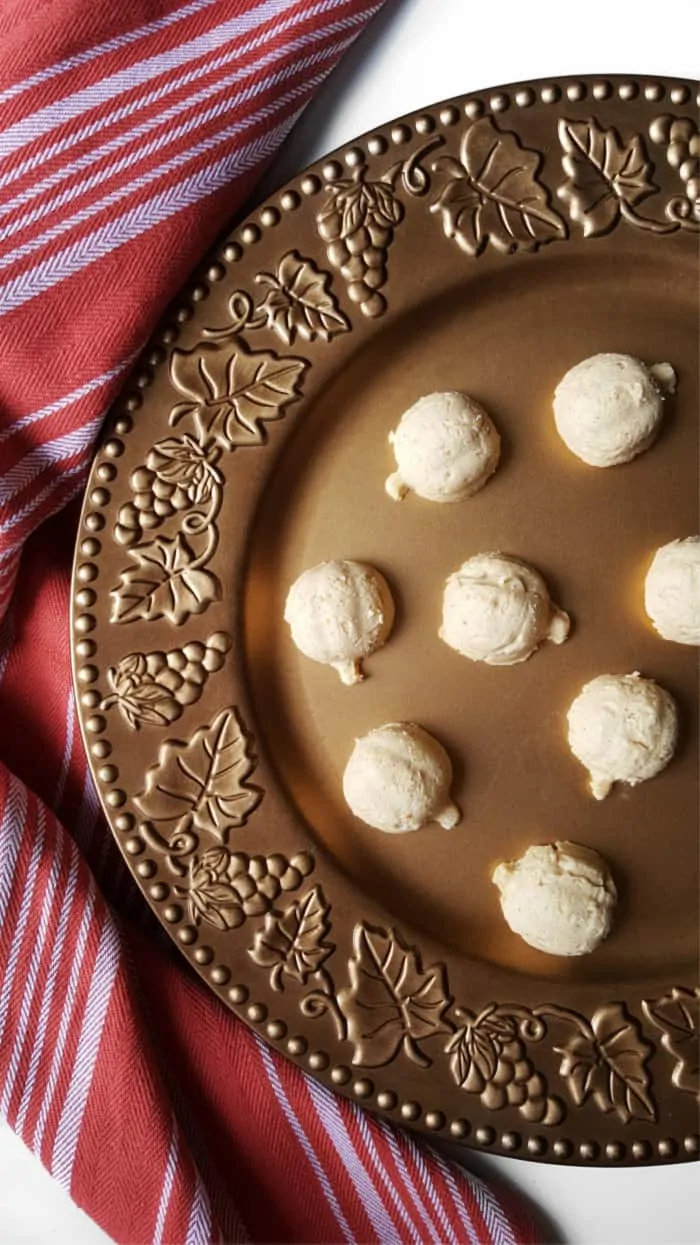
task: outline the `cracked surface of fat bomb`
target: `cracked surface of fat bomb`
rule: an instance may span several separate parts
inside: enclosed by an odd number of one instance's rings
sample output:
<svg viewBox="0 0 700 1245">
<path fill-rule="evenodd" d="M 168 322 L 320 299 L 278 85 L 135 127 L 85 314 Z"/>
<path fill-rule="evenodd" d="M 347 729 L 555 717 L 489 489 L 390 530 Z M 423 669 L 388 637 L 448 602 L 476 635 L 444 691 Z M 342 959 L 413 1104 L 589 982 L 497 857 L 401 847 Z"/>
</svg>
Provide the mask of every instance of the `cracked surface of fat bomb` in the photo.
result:
<svg viewBox="0 0 700 1245">
<path fill-rule="evenodd" d="M 293 640 L 298 649 L 312 660 L 332 666 L 347 685 L 361 681 L 364 676 L 362 662 L 384 644 L 390 633 L 394 617 L 394 606 L 390 590 L 383 576 L 371 566 L 351 560 L 336 560 L 321 563 L 303 572 L 289 589 L 283 617 L 290 627 Z"/>
<path fill-rule="evenodd" d="M 559 956 L 578 956 L 590 953 L 603 941 L 610 931 L 618 893 L 606 862 L 596 851 L 571 842 L 563 841 L 529 847 L 518 860 L 498 864 L 492 875 L 492 880 L 498 889 L 504 918 L 511 929 L 531 946 L 547 954 Z"/>
<path fill-rule="evenodd" d="M 561 645 L 567 637 L 571 626 L 569 616 L 552 603 L 546 583 L 538 571 L 520 559 L 499 553 L 477 555 L 469 559 L 447 580 L 444 588 L 442 622 L 439 635 L 444 642 L 468 659 L 494 665 L 511 665 L 527 660 L 545 639 Z"/>
<path fill-rule="evenodd" d="M 448 830 L 460 820 L 460 813 L 450 796 L 452 768 L 449 756 L 443 746 L 423 728 L 414 723 L 389 723 L 374 729 L 357 739 L 343 775 L 343 791 L 345 799 L 352 812 L 368 825 L 387 833 L 403 833 L 417 830 L 431 822 L 437 822 Z"/>
<path fill-rule="evenodd" d="M 560 381 L 555 391 L 553 403 L 555 423 L 560 436 L 570 450 L 585 463 L 599 468 L 627 463 L 651 446 L 658 433 L 662 419 L 665 394 L 675 389 L 675 374 L 669 364 L 646 365 L 630 355 L 603 353 L 588 358 L 571 368 Z"/>
<path fill-rule="evenodd" d="M 393 499 L 400 500 L 411 490 L 424 499 L 440 503 L 455 502 L 468 498 L 481 489 L 497 468 L 500 455 L 500 437 L 489 416 L 478 403 L 463 393 L 451 392 L 429 394 L 421 398 L 404 412 L 396 429 L 389 436 L 398 469 L 386 480 L 386 490 Z"/>
<path fill-rule="evenodd" d="M 692 536 L 685 539 L 672 541 L 658 549 L 647 572 L 645 583 L 645 609 L 656 630 L 664 639 L 686 645 L 700 645 L 700 536 Z"/>
<path fill-rule="evenodd" d="M 643 678 L 636 672 L 628 675 L 602 674 L 585 685 L 568 710 L 568 738 L 572 752 L 589 771 L 591 792 L 597 800 L 605 798 L 616 781 L 634 786 L 657 775 L 670 761 L 675 750 L 678 728 L 675 702 L 669 693 L 652 679 Z"/>
</svg>

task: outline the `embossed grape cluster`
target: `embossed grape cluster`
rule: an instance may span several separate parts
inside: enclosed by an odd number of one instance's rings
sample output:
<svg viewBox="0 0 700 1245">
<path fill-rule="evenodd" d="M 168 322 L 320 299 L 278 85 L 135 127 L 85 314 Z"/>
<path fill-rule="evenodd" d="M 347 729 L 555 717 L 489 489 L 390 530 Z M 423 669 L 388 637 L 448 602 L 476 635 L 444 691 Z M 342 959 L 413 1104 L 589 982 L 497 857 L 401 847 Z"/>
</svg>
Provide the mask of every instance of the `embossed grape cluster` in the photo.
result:
<svg viewBox="0 0 700 1245">
<path fill-rule="evenodd" d="M 183 707 L 197 701 L 208 675 L 222 668 L 230 643 L 228 636 L 223 633 L 213 633 L 206 642 L 192 641 L 179 648 L 165 652 L 153 652 L 145 655 L 145 671 L 154 681 L 171 692 L 176 701 Z"/>
<path fill-rule="evenodd" d="M 107 710 L 118 704 L 130 726 L 139 729 L 143 724 L 169 725 L 181 715 L 183 708 L 196 702 L 200 698 L 207 677 L 222 668 L 231 643 L 230 637 L 221 631 L 210 635 L 204 643 L 197 641 L 188 642 L 184 647 L 165 652 L 129 653 L 115 666 L 109 668 L 107 674 L 112 693 L 101 702 L 102 709 Z"/>
<path fill-rule="evenodd" d="M 668 114 L 655 119 L 650 128 L 650 135 L 652 140 L 666 146 L 666 157 L 670 166 L 677 171 L 684 186 L 689 205 L 690 214 L 693 220 L 700 222 L 700 134 L 697 123 L 688 118 L 674 118 Z M 686 219 L 688 214 L 688 209 L 679 212 L 681 219 Z"/>
<path fill-rule="evenodd" d="M 543 1076 L 536 1072 L 532 1063 L 526 1056 L 525 1046 L 519 1038 L 514 1038 L 498 1046 L 498 1058 L 496 1070 L 481 1092 L 480 1099 L 483 1105 L 490 1110 L 499 1110 L 508 1105 L 516 1107 L 532 1123 L 555 1123 L 559 1110 L 557 1102 L 547 1096 L 547 1085 Z"/>
<path fill-rule="evenodd" d="M 127 548 L 141 540 L 143 530 L 152 530 L 179 511 L 187 509 L 191 504 L 191 498 L 183 485 L 164 478 L 147 466 L 139 466 L 129 478 L 134 499 L 120 508 L 114 531 L 115 540 Z"/>
<path fill-rule="evenodd" d="M 400 209 L 388 185 L 366 183 L 347 188 L 339 184 L 334 195 L 318 217 L 318 230 L 325 242 L 329 262 L 338 269 L 348 284 L 348 293 L 351 300 L 360 306 L 363 313 L 370 317 L 380 315 L 386 307 L 384 298 L 378 292 L 387 281 L 386 252 L 393 239 L 393 227 L 399 217 Z M 355 200 L 357 224 L 349 229 L 345 211 L 350 196 Z"/>
<path fill-rule="evenodd" d="M 243 924 L 247 917 L 265 916 L 282 893 L 298 889 L 304 879 L 312 871 L 313 861 L 310 854 L 302 852 L 289 859 L 284 855 L 276 853 L 269 856 L 257 855 L 249 856 L 244 852 L 231 853 L 227 871 L 227 875 L 240 900 L 240 908 L 230 919 L 231 928 Z"/>
<path fill-rule="evenodd" d="M 387 276 L 385 247 L 389 245 L 392 235 L 392 229 L 370 223 L 341 238 L 340 231 L 342 217 L 337 213 L 323 221 L 319 228 L 323 237 L 328 240 L 327 252 L 330 262 L 340 270 L 342 276 L 348 283 L 348 293 L 351 300 L 370 309 L 374 295 L 386 282 Z M 383 309 L 384 299 L 377 299 L 377 312 Z"/>
<path fill-rule="evenodd" d="M 680 178 L 685 184 L 688 197 L 696 203 L 700 200 L 700 133 L 697 128 L 688 118 L 678 118 L 672 121 L 669 128 L 667 158 L 670 165 L 678 170 Z"/>
</svg>

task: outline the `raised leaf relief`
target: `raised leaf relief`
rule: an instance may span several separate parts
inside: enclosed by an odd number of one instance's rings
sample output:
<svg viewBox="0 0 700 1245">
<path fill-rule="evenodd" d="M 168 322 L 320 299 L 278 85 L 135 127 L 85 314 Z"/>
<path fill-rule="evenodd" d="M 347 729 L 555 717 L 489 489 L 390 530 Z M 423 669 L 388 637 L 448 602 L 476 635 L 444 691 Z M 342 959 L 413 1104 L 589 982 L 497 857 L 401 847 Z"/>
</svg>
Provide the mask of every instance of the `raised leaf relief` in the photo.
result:
<svg viewBox="0 0 700 1245">
<path fill-rule="evenodd" d="M 612 1003 L 597 1009 L 590 1023 L 579 1021 L 578 1031 L 565 1043 L 554 1048 L 562 1057 L 560 1073 L 567 1081 L 571 1095 L 576 1105 L 582 1105 L 591 1095 L 598 1106 L 605 1113 L 614 1110 L 624 1124 L 633 1119 L 656 1119 L 656 1108 L 650 1093 L 651 1078 L 646 1064 L 654 1049 L 642 1036 L 639 1023 L 629 1015 L 623 1003 Z M 549 1013 L 555 1016 L 556 1008 Z"/>
<path fill-rule="evenodd" d="M 354 953 L 348 965 L 351 985 L 340 992 L 338 1002 L 347 1022 L 349 1036 L 354 1045 L 353 1064 L 375 1068 L 388 1062 L 402 1050 L 415 1063 L 427 1068 L 432 1061 L 423 1049 L 422 1042 L 453 1029 L 445 1014 L 451 1002 L 448 992 L 444 965 L 437 964 L 423 970 L 417 950 L 404 944 L 399 934 L 359 923 L 354 931 Z"/>
<path fill-rule="evenodd" d="M 130 623 L 136 621 L 152 622 L 162 617 L 176 625 L 183 624 L 190 616 L 202 613 L 212 601 L 219 600 L 221 596 L 221 586 L 217 577 L 203 567 L 203 563 L 210 555 L 210 544 L 205 555 L 196 554 L 182 532 L 173 537 L 158 536 L 154 541 L 133 547 L 130 552 L 133 564 L 120 572 L 118 585 L 109 592 L 112 598 L 111 622 Z"/>
<path fill-rule="evenodd" d="M 673 1084 L 679 1089 L 700 1098 L 700 989 L 693 990 L 675 987 L 658 999 L 643 1001 L 642 1006 L 647 1019 L 662 1032 L 661 1045 L 677 1060 L 672 1075 Z"/>
<path fill-rule="evenodd" d="M 595 119 L 578 122 L 561 119 L 557 128 L 563 153 L 561 163 L 567 179 L 558 189 L 559 196 L 567 205 L 572 220 L 582 226 L 585 237 L 596 237 L 606 233 L 622 219 L 637 227 L 655 232 L 668 232 L 678 226 L 640 215 L 637 209 L 647 199 L 659 191 L 652 179 L 653 166 L 648 157 L 643 139 L 639 134 L 624 142 L 615 128 L 602 128 Z"/>
<path fill-rule="evenodd" d="M 270 980 L 273 989 L 282 990 L 284 973 L 305 985 L 310 975 L 316 973 L 334 949 L 333 944 L 326 941 L 330 926 L 328 920 L 329 908 L 325 901 L 321 888 L 317 886 L 299 901 L 293 904 L 282 914 L 271 913 L 266 916 L 263 928 L 257 931 L 250 954 L 258 965 L 271 969 Z"/>
<path fill-rule="evenodd" d="M 320 886 L 317 886 L 282 912 L 273 909 L 265 918 L 263 926 L 256 931 L 253 946 L 249 948 L 249 954 L 255 963 L 268 970 L 272 990 L 283 991 L 285 976 L 305 987 L 310 984 L 312 988 L 303 993 L 299 1004 L 302 1014 L 315 1020 L 329 1013 L 334 1023 L 338 1037 L 342 1041 L 347 1037 L 347 1023 L 339 1005 L 333 980 L 324 966 L 335 950 L 334 944 L 329 940 L 330 928 L 330 910 Z"/>
<path fill-rule="evenodd" d="M 221 669 L 231 645 L 231 638 L 223 632 L 211 634 L 204 643 L 193 641 L 181 648 L 145 653 L 129 653 L 116 665 L 108 669 L 107 676 L 112 692 L 101 703 L 102 711 L 118 706 L 129 727 L 137 730 L 146 725 L 167 726 L 181 715 L 185 707 L 196 702 L 200 697 L 209 675 Z"/>
<path fill-rule="evenodd" d="M 305 359 L 282 357 L 267 351 L 250 351 L 241 338 L 201 343 L 191 351 L 173 350 L 170 362 L 170 376 L 173 384 L 186 399 L 173 408 L 170 418 L 173 425 L 187 416 L 194 420 L 200 442 L 206 443 L 210 437 L 224 450 L 232 450 L 241 445 L 265 443 L 264 423 L 282 418 L 287 406 L 300 396 L 299 383 L 309 364 Z"/>
<path fill-rule="evenodd" d="M 234 707 L 221 712 L 210 725 L 197 730 L 189 742 L 170 740 L 161 745 L 158 763 L 147 771 L 144 790 L 133 798 L 137 807 L 156 827 L 176 825 L 181 833 L 193 826 L 225 842 L 231 829 L 243 824 L 262 798 L 262 791 L 246 782 L 254 768 L 247 739 Z"/>
<path fill-rule="evenodd" d="M 529 1122 L 552 1126 L 561 1122 L 565 1114 L 565 1107 L 559 1098 L 549 1095 L 546 1080 L 536 1069 L 528 1056 L 526 1037 L 533 1041 L 540 1040 L 546 1031 L 545 1025 L 535 1020 L 530 1012 L 516 1006 L 502 1007 L 492 1002 L 477 1015 L 459 1007 L 455 1013 L 461 1024 L 445 1046 L 453 1079 L 466 1092 L 479 1095 L 482 1105 L 491 1110 L 499 1110 L 507 1106 L 516 1107 Z"/>
<path fill-rule="evenodd" d="M 339 333 L 349 331 L 350 325 L 332 292 L 330 274 L 321 271 L 313 260 L 294 250 L 282 256 L 274 273 L 263 271 L 256 275 L 255 282 L 268 290 L 257 302 L 244 290 L 235 290 L 228 300 L 229 323 L 223 326 L 202 328 L 203 336 L 211 341 L 235 343 L 238 334 L 249 330 L 270 329 L 289 347 L 298 336 L 310 343 L 318 339 L 328 342 Z"/>
<path fill-rule="evenodd" d="M 222 931 L 237 927 L 245 921 L 241 892 L 234 884 L 235 878 L 246 874 L 236 872 L 232 869 L 233 855 L 222 847 L 214 847 L 204 852 L 200 858 L 192 857 L 190 862 L 188 887 L 179 892 L 187 897 L 190 919 L 197 925 L 203 920 Z"/>
<path fill-rule="evenodd" d="M 500 132 L 493 120 L 487 117 L 475 122 L 466 131 L 462 139 L 459 160 L 449 157 L 440 157 L 433 167 L 448 177 L 447 183 L 431 206 L 431 211 L 440 214 L 445 234 L 472 256 L 478 256 L 489 243 L 508 254 L 518 250 L 532 251 L 549 242 L 567 237 L 567 230 L 563 220 L 551 205 L 548 189 L 537 179 L 542 160 L 539 153 L 523 147 L 514 132 Z"/>
<path fill-rule="evenodd" d="M 348 330 L 350 326 L 330 290 L 330 276 L 326 273 L 320 272 L 312 260 L 303 258 L 298 252 L 292 251 L 283 257 L 275 274 L 261 272 L 255 279 L 269 289 L 257 309 L 258 314 L 264 316 L 266 325 L 274 330 L 286 345 L 291 345 L 297 333 L 309 343 L 317 338 L 328 341 L 338 334 Z"/>
</svg>

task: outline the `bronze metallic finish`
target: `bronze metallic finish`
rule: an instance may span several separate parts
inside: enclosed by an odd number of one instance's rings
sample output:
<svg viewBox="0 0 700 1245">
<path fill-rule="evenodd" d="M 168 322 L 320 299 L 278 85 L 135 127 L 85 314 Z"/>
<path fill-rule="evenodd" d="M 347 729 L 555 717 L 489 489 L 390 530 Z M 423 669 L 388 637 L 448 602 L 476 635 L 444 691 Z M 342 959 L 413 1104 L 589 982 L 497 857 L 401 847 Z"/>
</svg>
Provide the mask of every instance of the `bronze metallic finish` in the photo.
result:
<svg viewBox="0 0 700 1245">
<path fill-rule="evenodd" d="M 340 1093 L 411 1127 L 476 1148 L 556 1162 L 613 1165 L 689 1160 L 698 1154 L 698 653 L 660 640 L 643 613 L 642 578 L 657 545 L 698 531 L 698 263 L 700 159 L 696 86 L 662 80 L 610 78 L 531 83 L 444 103 L 366 135 L 295 178 L 213 250 L 158 329 L 112 413 L 87 489 L 76 553 L 72 629 L 76 688 L 85 740 L 107 817 L 143 895 L 202 979 L 262 1037 Z M 505 927 L 490 873 L 496 861 L 558 837 L 589 844 L 610 862 L 621 896 L 613 934 L 591 957 L 559 961 L 528 948 Z M 471 664 L 437 639 L 443 579 L 471 554 L 498 549 L 533 561 L 574 621 L 570 640 L 509 669 Z M 683 726 L 676 758 L 658 778 L 596 804 L 565 740 L 565 712 L 584 681 L 598 673 L 636 670 L 658 679 L 677 698 Z M 597 351 L 620 351 L 675 366 L 679 386 L 656 446 L 627 466 L 603 471 L 583 466 L 556 437 L 551 411 L 552 389 L 570 365 Z M 355 736 L 384 721 L 417 720 L 446 744 L 454 763 L 459 827 L 388 837 L 355 821 L 343 803 L 340 779 Z M 480 494 L 442 507 L 411 496 L 398 505 L 383 492 L 393 462 L 386 436 L 410 402 L 434 389 L 463 389 L 488 409 L 503 437 L 502 466 Z M 354 689 L 295 651 L 282 618 L 286 590 L 301 570 L 324 558 L 352 558 L 378 566 L 393 588 L 398 608 L 394 633 Z"/>
</svg>

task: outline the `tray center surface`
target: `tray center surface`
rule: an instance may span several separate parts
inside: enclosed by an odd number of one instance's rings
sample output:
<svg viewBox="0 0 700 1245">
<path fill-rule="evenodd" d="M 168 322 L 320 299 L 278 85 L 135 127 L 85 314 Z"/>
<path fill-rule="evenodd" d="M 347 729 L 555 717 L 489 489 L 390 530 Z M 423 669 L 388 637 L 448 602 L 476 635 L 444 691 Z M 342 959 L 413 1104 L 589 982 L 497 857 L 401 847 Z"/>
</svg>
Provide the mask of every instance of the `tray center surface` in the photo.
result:
<svg viewBox="0 0 700 1245">
<path fill-rule="evenodd" d="M 692 270 L 633 247 L 617 251 L 603 241 L 595 255 L 571 245 L 563 253 L 512 260 L 407 311 L 350 358 L 307 411 L 280 456 L 251 526 L 244 618 L 247 671 L 257 715 L 256 729 L 293 804 L 337 863 L 399 923 L 410 924 L 464 954 L 540 975 L 602 980 L 677 969 L 697 955 L 698 651 L 661 641 L 644 614 L 642 585 L 651 554 L 660 543 L 698 531 L 698 307 Z M 529 844 L 567 838 L 597 848 L 611 864 L 621 894 L 616 923 L 610 939 L 589 959 L 573 962 L 547 957 L 527 947 L 506 928 L 489 874 L 497 861 L 520 854 Z M 466 661 L 437 639 L 444 578 L 474 553 L 497 550 L 517 554 L 543 570 L 555 601 L 573 615 L 572 637 L 562 648 L 547 645 L 524 665 L 497 669 Z M 657 445 L 630 465 L 603 471 L 584 466 L 558 441 L 551 414 L 552 389 L 569 366 L 598 351 L 619 351 L 674 364 L 680 381 Z M 636 671 L 655 677 L 678 699 L 683 729 L 676 757 L 664 775 L 633 790 L 620 787 L 601 805 L 588 796 L 585 773 L 566 746 L 566 710 L 583 683 L 598 673 Z M 450 834 L 435 825 L 406 836 L 385 836 L 354 819 L 342 800 L 341 776 L 355 736 L 389 720 L 417 720 L 445 743 L 454 762 L 454 796 L 464 813 Z M 383 481 L 394 463 L 386 437 L 406 407 L 424 393 L 460 388 L 484 403 L 503 436 L 502 466 L 482 492 L 467 502 L 442 507 L 410 496 L 400 505 L 386 497 Z M 296 651 L 282 618 L 286 591 L 299 572 L 321 560 L 340 557 L 364 560 L 383 570 L 395 594 L 398 621 L 388 645 L 367 663 L 367 681 L 352 689 Z"/>
</svg>

